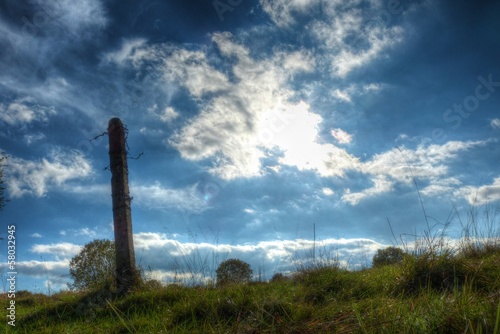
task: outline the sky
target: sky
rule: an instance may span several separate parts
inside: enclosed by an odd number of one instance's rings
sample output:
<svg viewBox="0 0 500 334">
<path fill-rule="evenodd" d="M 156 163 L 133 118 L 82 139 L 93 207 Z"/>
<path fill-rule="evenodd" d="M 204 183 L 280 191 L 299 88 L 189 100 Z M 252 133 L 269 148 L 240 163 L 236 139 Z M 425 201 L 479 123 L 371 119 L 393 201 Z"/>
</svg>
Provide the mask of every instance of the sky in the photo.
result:
<svg viewBox="0 0 500 334">
<path fill-rule="evenodd" d="M 368 267 L 376 250 L 406 241 L 427 231 L 440 232 L 448 221 L 446 236 L 453 239 L 462 236 L 461 228 L 470 210 L 489 214 L 494 224 L 500 198 L 500 64 L 500 5 L 499 1 L 403 0 L 285 0 L 145 1 L 81 0 L 23 1 L 5 0 L 0 2 L 0 151 L 9 156 L 5 170 L 7 206 L 0 212 L 0 270 L 5 291 L 8 225 L 15 225 L 17 289 L 48 293 L 67 288 L 70 259 L 94 239 L 114 239 L 107 131 L 108 120 L 118 116 L 128 129 L 129 175 L 136 260 L 148 276 L 163 281 L 201 282 L 212 278 L 220 261 L 235 257 L 251 264 L 256 278 L 269 279 L 276 273 L 290 273 L 314 259 L 332 262 L 353 270 Z"/>
</svg>

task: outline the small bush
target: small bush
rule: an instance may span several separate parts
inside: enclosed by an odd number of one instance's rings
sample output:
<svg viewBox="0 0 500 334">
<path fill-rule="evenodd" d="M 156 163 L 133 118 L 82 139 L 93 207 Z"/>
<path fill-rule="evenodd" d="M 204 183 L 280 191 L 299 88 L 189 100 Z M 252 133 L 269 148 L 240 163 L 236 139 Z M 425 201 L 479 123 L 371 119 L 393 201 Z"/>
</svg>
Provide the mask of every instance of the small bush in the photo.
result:
<svg viewBox="0 0 500 334">
<path fill-rule="evenodd" d="M 403 262 L 404 254 L 403 250 L 399 248 L 395 247 L 387 247 L 389 248 L 381 249 L 377 250 L 377 252 L 374 256 L 372 262 L 372 267 L 378 267 L 382 266 L 387 265 L 399 264 Z"/>
<path fill-rule="evenodd" d="M 70 269 L 70 275 L 74 282 L 67 285 L 71 290 L 84 291 L 92 291 L 104 288 L 108 289 L 115 285 L 115 247 L 114 242 L 107 240 L 96 240 L 87 243 L 77 255 L 71 259 L 69 267 Z"/>
<path fill-rule="evenodd" d="M 33 293 L 27 290 L 20 290 L 16 292 L 16 297 L 21 298 L 25 297 L 29 297 L 33 296 Z"/>
<path fill-rule="evenodd" d="M 289 278 L 283 274 L 281 273 L 277 273 L 275 274 L 274 274 L 270 281 L 271 282 L 273 283 L 278 282 L 283 282 L 288 280 Z"/>
<path fill-rule="evenodd" d="M 405 256 L 402 265 L 402 274 L 397 280 L 396 286 L 398 291 L 396 292 L 414 293 L 424 289 L 432 289 L 438 291 L 451 291 L 454 287 L 461 286 L 470 278 L 474 275 L 468 268 L 463 260 L 448 252 L 442 254 L 426 253 L 419 255 L 409 255 Z"/>
<path fill-rule="evenodd" d="M 219 266 L 216 272 L 217 278 L 217 286 L 223 286 L 233 284 L 247 283 L 251 280 L 253 272 L 249 264 L 243 261 L 236 259 L 230 259 L 222 262 Z"/>
</svg>

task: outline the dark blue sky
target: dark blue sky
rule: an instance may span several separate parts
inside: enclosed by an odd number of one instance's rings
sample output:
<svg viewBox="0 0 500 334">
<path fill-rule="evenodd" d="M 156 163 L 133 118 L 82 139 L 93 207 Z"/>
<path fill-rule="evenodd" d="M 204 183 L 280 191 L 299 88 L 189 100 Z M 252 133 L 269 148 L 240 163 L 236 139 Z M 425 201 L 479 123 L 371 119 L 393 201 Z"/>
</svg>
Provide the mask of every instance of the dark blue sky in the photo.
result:
<svg viewBox="0 0 500 334">
<path fill-rule="evenodd" d="M 451 238 L 460 237 L 460 223 L 470 207 L 495 213 L 500 199 L 499 145 L 500 123 L 500 29 L 498 1 L 327 1 L 323 0 L 117 1 L 86 0 L 73 3 L 68 0 L 0 2 L 0 150 L 10 157 L 4 171 L 9 203 L 0 214 L 3 237 L 9 224 L 17 225 L 19 288 L 45 292 L 66 287 L 69 261 L 84 244 L 98 238 L 113 238 L 107 136 L 91 139 L 106 131 L 108 119 L 118 115 L 128 127 L 130 156 L 145 155 L 129 162 L 136 255 L 139 263 L 150 275 L 165 282 L 177 278 L 203 280 L 224 258 L 239 257 L 270 278 L 274 272 L 288 272 L 310 258 L 315 225 L 318 254 L 328 259 L 338 257 L 342 264 L 354 269 L 369 265 L 375 250 L 395 243 L 393 235 L 422 233 L 427 227 L 414 179 L 431 223 L 452 223 L 446 234 Z M 185 268 L 192 262 L 198 263 L 195 277 Z M 6 263 L 6 243 L 2 241 L 1 262 Z"/>
</svg>

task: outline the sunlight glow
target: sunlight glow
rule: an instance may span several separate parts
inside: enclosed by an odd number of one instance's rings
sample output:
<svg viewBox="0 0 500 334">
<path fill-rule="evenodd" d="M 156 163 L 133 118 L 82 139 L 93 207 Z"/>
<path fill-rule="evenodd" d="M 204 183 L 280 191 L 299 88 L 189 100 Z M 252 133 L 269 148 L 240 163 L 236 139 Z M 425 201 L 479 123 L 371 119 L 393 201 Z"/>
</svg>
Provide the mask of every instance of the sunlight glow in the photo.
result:
<svg viewBox="0 0 500 334">
<path fill-rule="evenodd" d="M 270 149 L 277 148 L 283 152 L 283 156 L 278 159 L 279 163 L 284 165 L 295 166 L 300 170 L 317 170 L 322 176 L 331 175 L 343 175 L 343 170 L 353 168 L 357 165 L 357 159 L 352 156 L 345 151 L 331 144 L 325 144 L 319 143 L 319 125 L 323 120 L 321 116 L 315 113 L 309 111 L 309 105 L 302 101 L 296 105 L 286 107 L 282 106 L 278 110 L 274 110 L 268 113 L 263 119 L 260 125 L 260 130 L 259 137 L 263 146 Z M 344 141 L 350 140 L 350 135 L 342 131 Z"/>
</svg>

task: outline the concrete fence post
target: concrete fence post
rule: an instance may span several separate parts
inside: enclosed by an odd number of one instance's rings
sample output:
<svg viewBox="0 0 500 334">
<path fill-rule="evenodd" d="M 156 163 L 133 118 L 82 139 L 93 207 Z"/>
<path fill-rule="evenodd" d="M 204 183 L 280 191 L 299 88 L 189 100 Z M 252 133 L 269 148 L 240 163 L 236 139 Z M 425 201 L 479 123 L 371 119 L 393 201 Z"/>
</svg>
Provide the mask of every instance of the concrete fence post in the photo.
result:
<svg viewBox="0 0 500 334">
<path fill-rule="evenodd" d="M 135 256 L 133 240 L 131 210 L 131 198 L 129 194 L 127 156 L 125 132 L 124 126 L 119 118 L 112 118 L 109 122 L 108 126 L 109 144 L 110 168 L 112 175 L 112 197 L 114 228 L 116 259 L 116 281 L 119 294 L 124 294 L 139 283 L 139 275 L 135 265 Z"/>
</svg>

